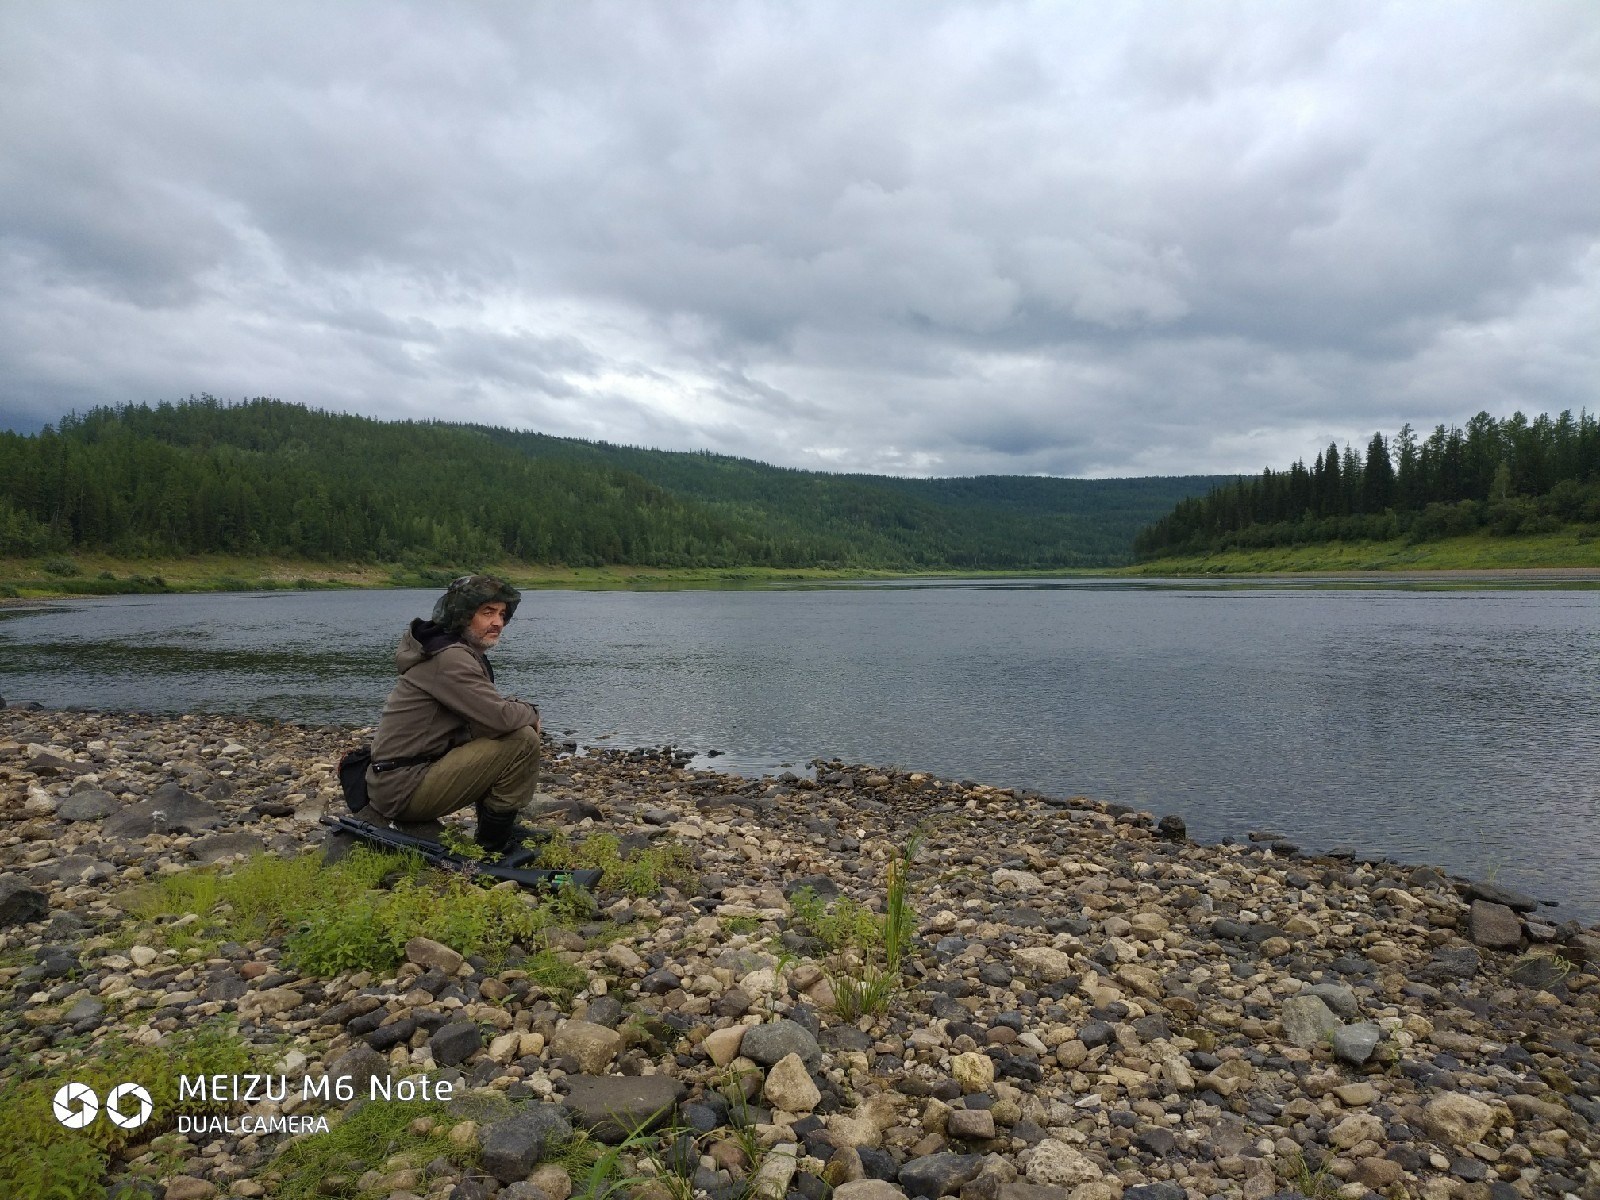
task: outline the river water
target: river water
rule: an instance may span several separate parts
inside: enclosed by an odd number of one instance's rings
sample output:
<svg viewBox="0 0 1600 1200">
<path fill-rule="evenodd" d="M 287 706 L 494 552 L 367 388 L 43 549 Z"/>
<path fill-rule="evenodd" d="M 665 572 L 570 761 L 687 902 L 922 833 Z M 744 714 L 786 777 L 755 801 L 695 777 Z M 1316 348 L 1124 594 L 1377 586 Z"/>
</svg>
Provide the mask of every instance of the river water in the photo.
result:
<svg viewBox="0 0 1600 1200">
<path fill-rule="evenodd" d="M 540 702 L 547 730 L 570 731 L 583 744 L 662 745 L 725 753 L 696 764 L 753 773 L 826 756 L 1111 801 L 1182 816 L 1200 840 L 1270 829 L 1309 849 L 1350 848 L 1488 878 L 1561 902 L 1552 915 L 1600 921 L 1600 590 L 1235 588 L 1076 580 L 891 584 L 782 589 L 528 593 L 494 656 L 502 690 Z M 0 610 L 0 696 L 111 709 L 204 710 L 369 725 L 391 682 L 390 650 L 408 618 L 428 612 L 434 593 L 379 591 L 124 597 L 65 602 L 42 611 Z"/>
</svg>

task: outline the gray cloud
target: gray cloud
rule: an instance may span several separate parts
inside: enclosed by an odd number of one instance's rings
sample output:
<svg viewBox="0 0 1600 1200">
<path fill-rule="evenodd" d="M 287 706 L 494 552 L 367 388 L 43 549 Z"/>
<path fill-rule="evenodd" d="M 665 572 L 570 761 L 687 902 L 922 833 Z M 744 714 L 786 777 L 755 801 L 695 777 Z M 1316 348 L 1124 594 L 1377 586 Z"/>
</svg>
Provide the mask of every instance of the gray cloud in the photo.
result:
<svg viewBox="0 0 1600 1200">
<path fill-rule="evenodd" d="M 1600 16 L 1591 6 L 1478 3 L 1215 3 L 1190 5 L 844 4 L 376 4 L 240 6 L 62 4 L 0 6 L 0 423 L 26 429 L 87 404 L 257 393 L 378 415 L 471 420 L 684 449 L 705 447 L 794 465 L 916 473 L 1033 472 L 1094 475 L 1257 470 L 1381 428 L 1594 404 L 1600 217 L 1590 197 L 1600 172 Z"/>
</svg>

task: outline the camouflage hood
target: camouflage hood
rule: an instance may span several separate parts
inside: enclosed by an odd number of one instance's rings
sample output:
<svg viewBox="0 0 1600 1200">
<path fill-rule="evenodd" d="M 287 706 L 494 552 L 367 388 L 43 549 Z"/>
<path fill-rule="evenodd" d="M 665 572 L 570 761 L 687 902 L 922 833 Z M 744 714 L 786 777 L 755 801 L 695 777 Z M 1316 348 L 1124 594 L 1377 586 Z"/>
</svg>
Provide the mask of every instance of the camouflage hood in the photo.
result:
<svg viewBox="0 0 1600 1200">
<path fill-rule="evenodd" d="M 505 619 L 508 624 L 520 601 L 520 592 L 505 581 L 491 575 L 467 575 L 454 580 L 435 604 L 431 617 L 432 622 L 442 629 L 457 633 L 464 631 L 479 607 L 487 603 L 500 602 L 506 604 Z"/>
</svg>

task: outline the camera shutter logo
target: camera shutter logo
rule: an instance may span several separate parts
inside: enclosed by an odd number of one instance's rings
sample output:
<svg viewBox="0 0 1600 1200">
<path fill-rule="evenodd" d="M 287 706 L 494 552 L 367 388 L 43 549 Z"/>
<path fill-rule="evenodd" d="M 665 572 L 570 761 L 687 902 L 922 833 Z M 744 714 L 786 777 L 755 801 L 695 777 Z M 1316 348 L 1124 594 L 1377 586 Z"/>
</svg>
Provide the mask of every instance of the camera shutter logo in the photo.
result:
<svg viewBox="0 0 1600 1200">
<path fill-rule="evenodd" d="M 120 1128 L 131 1129 L 137 1128 L 149 1120 L 153 1110 L 153 1103 L 150 1093 L 138 1083 L 122 1083 L 115 1088 L 106 1096 L 105 1109 L 107 1117 Z"/>
<path fill-rule="evenodd" d="M 53 1112 L 56 1120 L 68 1129 L 82 1129 L 92 1123 L 99 1111 L 99 1102 L 94 1090 L 84 1083 L 71 1082 L 58 1089 L 53 1098 Z"/>
</svg>

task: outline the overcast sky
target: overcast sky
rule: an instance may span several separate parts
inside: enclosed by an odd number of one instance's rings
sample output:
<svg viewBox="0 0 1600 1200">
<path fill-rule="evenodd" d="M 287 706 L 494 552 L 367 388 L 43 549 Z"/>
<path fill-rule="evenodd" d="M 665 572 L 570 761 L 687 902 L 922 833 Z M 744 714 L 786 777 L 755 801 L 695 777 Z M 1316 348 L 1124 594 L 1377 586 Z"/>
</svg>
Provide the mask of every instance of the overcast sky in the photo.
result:
<svg viewBox="0 0 1600 1200">
<path fill-rule="evenodd" d="M 259 395 L 370 415 L 482 422 L 673 449 L 710 449 L 786 465 L 924 475 L 1019 473 L 1096 476 L 1260 470 L 1381 429 L 1600 405 L 1600 7 L 1591 0 L 1209 3 L 627 3 L 19 3 L 0 3 L 0 427 L 25 430 L 95 404 Z"/>
</svg>

